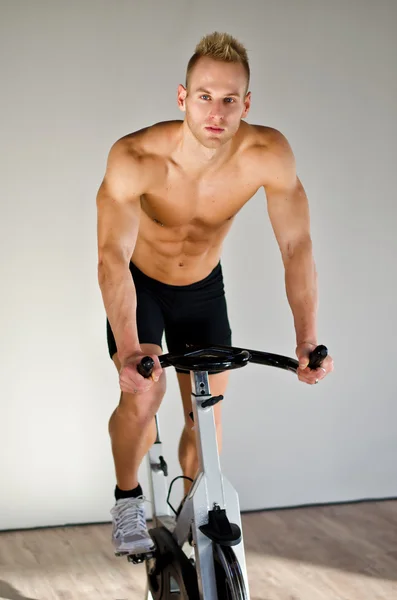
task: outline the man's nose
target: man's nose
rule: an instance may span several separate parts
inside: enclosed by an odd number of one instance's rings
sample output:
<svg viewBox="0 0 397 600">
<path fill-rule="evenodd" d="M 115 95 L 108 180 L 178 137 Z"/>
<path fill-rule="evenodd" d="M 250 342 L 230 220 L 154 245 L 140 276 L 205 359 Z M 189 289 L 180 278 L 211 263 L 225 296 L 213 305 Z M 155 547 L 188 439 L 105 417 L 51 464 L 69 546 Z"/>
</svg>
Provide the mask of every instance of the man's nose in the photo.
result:
<svg viewBox="0 0 397 600">
<path fill-rule="evenodd" d="M 211 104 L 210 116 L 214 119 L 218 119 L 222 120 L 224 117 L 224 106 L 222 101 L 213 101 Z"/>
</svg>

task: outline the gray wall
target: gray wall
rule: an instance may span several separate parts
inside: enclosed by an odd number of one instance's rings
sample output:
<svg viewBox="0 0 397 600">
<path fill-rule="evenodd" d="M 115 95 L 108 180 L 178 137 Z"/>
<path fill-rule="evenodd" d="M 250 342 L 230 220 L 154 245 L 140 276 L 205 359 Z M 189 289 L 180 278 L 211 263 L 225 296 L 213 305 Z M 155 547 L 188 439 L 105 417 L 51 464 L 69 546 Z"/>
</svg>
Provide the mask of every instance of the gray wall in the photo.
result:
<svg viewBox="0 0 397 600">
<path fill-rule="evenodd" d="M 328 345 L 335 362 L 335 372 L 319 386 L 307 387 L 289 373 L 253 365 L 233 373 L 224 406 L 224 470 L 239 492 L 242 510 L 397 495 L 397 408 L 394 378 L 396 319 L 396 99 L 396 3 L 391 1 L 299 1 L 135 2 L 131 1 L 29 2 L 3 0 L 0 4 L 1 81 L 0 110 L 2 180 L 1 211 L 0 414 L 0 529 L 110 520 L 115 476 L 106 424 L 119 396 L 117 373 L 107 354 L 104 310 L 96 277 L 96 195 L 111 144 L 124 134 L 157 121 L 183 118 L 176 105 L 176 86 L 183 81 L 187 62 L 201 36 L 216 29 L 230 32 L 247 45 L 251 61 L 253 106 L 247 121 L 277 127 L 287 136 L 297 157 L 298 172 L 309 197 L 320 294 L 319 341 Z M 241 212 L 224 247 L 223 264 L 235 344 L 294 356 L 295 340 L 291 313 L 286 299 L 281 258 L 267 216 L 264 192 L 259 192 Z M 176 453 L 183 421 L 175 374 L 168 371 L 169 390 L 159 415 L 171 477 L 180 473 Z M 147 492 L 146 464 L 141 468 L 141 482 Z M 173 500 L 177 503 L 181 489 L 176 486 Z"/>
</svg>

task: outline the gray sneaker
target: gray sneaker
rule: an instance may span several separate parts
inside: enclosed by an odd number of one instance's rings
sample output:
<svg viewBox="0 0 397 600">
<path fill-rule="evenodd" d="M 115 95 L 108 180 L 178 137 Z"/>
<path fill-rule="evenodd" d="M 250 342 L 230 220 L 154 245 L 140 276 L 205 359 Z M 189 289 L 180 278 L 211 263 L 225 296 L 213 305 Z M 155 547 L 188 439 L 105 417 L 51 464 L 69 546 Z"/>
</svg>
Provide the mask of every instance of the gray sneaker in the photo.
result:
<svg viewBox="0 0 397 600">
<path fill-rule="evenodd" d="M 144 505 L 145 497 L 141 496 L 137 498 L 129 498 L 117 500 L 114 507 L 110 511 L 113 518 L 113 524 L 112 539 L 116 554 L 137 554 L 146 553 L 155 549 L 153 541 L 148 532 L 146 521 Z"/>
</svg>

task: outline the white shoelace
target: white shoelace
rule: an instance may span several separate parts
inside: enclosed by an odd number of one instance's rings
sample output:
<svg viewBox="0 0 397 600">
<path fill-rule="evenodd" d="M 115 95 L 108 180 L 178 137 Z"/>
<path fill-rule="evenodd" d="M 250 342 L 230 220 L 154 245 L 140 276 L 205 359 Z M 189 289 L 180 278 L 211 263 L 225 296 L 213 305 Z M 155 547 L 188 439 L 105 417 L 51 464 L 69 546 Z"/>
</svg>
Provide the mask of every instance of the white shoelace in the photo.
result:
<svg viewBox="0 0 397 600">
<path fill-rule="evenodd" d="M 136 498 L 127 498 L 124 502 L 120 502 L 112 509 L 112 513 L 115 517 L 117 528 L 117 534 L 122 536 L 146 533 L 146 521 L 143 507 L 144 497 L 142 496 Z"/>
</svg>

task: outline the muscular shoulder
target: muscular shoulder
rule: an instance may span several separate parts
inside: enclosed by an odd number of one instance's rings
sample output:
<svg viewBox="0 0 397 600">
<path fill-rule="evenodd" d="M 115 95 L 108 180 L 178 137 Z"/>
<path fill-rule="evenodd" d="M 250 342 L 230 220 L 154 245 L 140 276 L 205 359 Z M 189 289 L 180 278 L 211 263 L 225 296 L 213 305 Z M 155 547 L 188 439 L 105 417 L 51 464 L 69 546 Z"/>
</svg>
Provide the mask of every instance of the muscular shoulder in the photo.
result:
<svg viewBox="0 0 397 600">
<path fill-rule="evenodd" d="M 146 127 L 129 134 L 121 138 L 115 143 L 123 146 L 131 153 L 142 158 L 159 158 L 163 155 L 168 153 L 177 133 L 180 129 L 182 121 L 162 121 Z"/>
<path fill-rule="evenodd" d="M 283 133 L 277 129 L 272 127 L 245 123 L 246 128 L 244 132 L 244 142 L 246 147 L 250 149 L 254 153 L 256 152 L 259 158 L 266 156 L 267 158 L 271 158 L 273 156 L 283 157 L 285 159 L 291 158 L 291 148 L 289 142 Z"/>
<path fill-rule="evenodd" d="M 285 182 L 289 180 L 292 184 L 296 178 L 295 163 L 295 158 L 289 142 L 284 134 L 277 129 L 272 127 L 259 125 L 248 125 L 245 140 L 247 151 L 255 171 L 260 174 L 261 180 L 261 185 L 273 184 L 278 182 Z"/>
<path fill-rule="evenodd" d="M 144 194 L 150 188 L 153 181 L 158 181 L 166 175 L 167 165 L 165 158 L 179 122 L 170 122 L 157 123 L 126 135 L 116 141 L 110 149 L 107 163 L 105 179 L 106 183 L 112 186 L 114 192 L 118 188 L 123 194 L 127 188 L 130 194 L 135 196 Z"/>
</svg>

